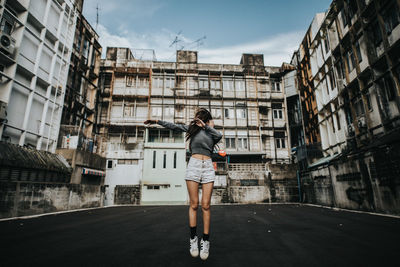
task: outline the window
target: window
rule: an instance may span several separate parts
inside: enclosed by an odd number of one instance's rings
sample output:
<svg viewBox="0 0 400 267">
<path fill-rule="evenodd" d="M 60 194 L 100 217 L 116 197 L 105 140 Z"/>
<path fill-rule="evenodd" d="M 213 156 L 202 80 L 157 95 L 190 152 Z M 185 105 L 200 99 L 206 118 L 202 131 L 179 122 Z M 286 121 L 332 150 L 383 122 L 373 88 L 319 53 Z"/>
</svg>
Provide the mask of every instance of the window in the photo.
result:
<svg viewBox="0 0 400 267">
<path fill-rule="evenodd" d="M 220 119 L 222 117 L 221 110 L 222 109 L 217 108 L 215 109 L 211 109 L 212 117 L 215 119 Z"/>
<path fill-rule="evenodd" d="M 134 107 L 133 105 L 129 105 L 125 104 L 124 109 L 124 117 L 133 117 L 134 115 Z"/>
<path fill-rule="evenodd" d="M 136 165 L 138 164 L 138 160 L 136 159 L 118 159 L 118 164 L 121 165 Z"/>
<path fill-rule="evenodd" d="M 336 88 L 336 83 L 333 70 L 331 69 L 328 74 L 330 85 L 331 86 L 331 90 L 334 90 L 335 86 Z"/>
<path fill-rule="evenodd" d="M 238 148 L 241 149 L 246 149 L 246 151 L 248 147 L 247 143 L 248 143 L 247 139 L 248 140 L 247 138 L 239 137 L 238 140 Z"/>
<path fill-rule="evenodd" d="M 384 20 L 385 25 L 385 29 L 388 35 L 390 35 L 393 29 L 398 25 L 400 21 L 398 8 L 397 5 L 393 5 L 386 10 L 382 16 Z"/>
<path fill-rule="evenodd" d="M 348 15 L 346 9 L 344 9 L 341 11 L 341 15 L 343 26 L 344 29 L 348 24 Z"/>
<path fill-rule="evenodd" d="M 246 118 L 246 109 L 244 108 L 236 108 L 236 112 L 237 118 Z"/>
<path fill-rule="evenodd" d="M 275 138 L 276 146 L 276 148 L 286 148 L 285 139 L 283 138 Z"/>
<path fill-rule="evenodd" d="M 235 80 L 235 87 L 236 91 L 244 91 L 245 89 L 245 84 L 244 80 Z"/>
<path fill-rule="evenodd" d="M 174 154 L 174 158 L 173 167 L 175 170 L 177 166 L 177 153 L 175 150 Z"/>
<path fill-rule="evenodd" d="M 82 35 L 80 34 L 79 33 L 76 47 L 76 49 L 79 53 L 80 51 L 82 39 Z"/>
<path fill-rule="evenodd" d="M 330 49 L 330 45 L 328 37 L 328 33 L 326 31 L 325 35 L 324 44 L 325 48 L 325 52 L 326 54 L 328 53 Z"/>
<path fill-rule="evenodd" d="M 228 91 L 233 91 L 233 80 L 223 80 L 223 90 Z"/>
<path fill-rule="evenodd" d="M 174 88 L 175 83 L 175 79 L 172 77 L 167 77 L 165 80 L 165 87 L 168 88 Z"/>
<path fill-rule="evenodd" d="M 11 35 L 15 24 L 14 21 L 14 20 L 11 16 L 11 15 L 6 12 L 3 13 L 3 18 L 2 18 L 0 27 L 1 31 L 9 35 Z"/>
<path fill-rule="evenodd" d="M 273 115 L 274 119 L 281 119 L 283 118 L 282 109 L 274 109 L 273 111 Z"/>
<path fill-rule="evenodd" d="M 235 139 L 234 137 L 232 138 L 225 138 L 225 146 L 228 150 L 228 148 L 232 148 L 232 149 L 236 148 L 235 143 Z"/>
<path fill-rule="evenodd" d="M 199 82 L 199 89 L 207 89 L 209 88 L 208 84 L 208 80 L 204 79 L 200 79 Z"/>
<path fill-rule="evenodd" d="M 210 83 L 211 89 L 220 89 L 220 81 L 218 80 L 211 80 Z"/>
<path fill-rule="evenodd" d="M 162 107 L 152 107 L 152 116 L 161 116 L 162 109 L 160 108 Z"/>
<path fill-rule="evenodd" d="M 107 164 L 107 168 L 110 168 L 108 169 L 113 168 L 113 160 L 108 160 Z"/>
<path fill-rule="evenodd" d="M 160 189 L 160 185 L 146 185 L 148 190 L 159 190 Z"/>
<path fill-rule="evenodd" d="M 89 39 L 88 41 L 85 37 L 84 41 L 83 50 L 82 54 L 85 59 L 85 63 L 87 63 L 88 56 L 89 52 Z"/>
<path fill-rule="evenodd" d="M 279 132 L 274 132 L 274 135 L 276 147 L 277 149 L 280 148 L 286 148 L 285 139 L 285 133 L 283 132 L 277 131 Z"/>
<path fill-rule="evenodd" d="M 349 71 L 349 73 L 352 71 L 355 66 L 355 60 L 353 50 L 350 48 L 347 53 L 346 58 L 347 63 Z"/>
<path fill-rule="evenodd" d="M 233 109 L 229 108 L 225 108 L 224 111 L 225 118 L 229 119 L 233 119 L 234 118 L 233 113 Z"/>
<path fill-rule="evenodd" d="M 271 103 L 271 107 L 273 111 L 273 118 L 276 119 L 283 119 L 283 114 L 282 103 Z"/>
<path fill-rule="evenodd" d="M 134 87 L 135 85 L 135 76 L 132 75 L 128 75 L 126 78 L 126 86 L 130 87 Z"/>
<path fill-rule="evenodd" d="M 156 151 L 153 151 L 153 169 L 156 168 Z"/>
<path fill-rule="evenodd" d="M 342 129 L 341 128 L 340 120 L 339 115 L 339 114 L 337 111 L 335 114 L 337 125 L 338 130 Z"/>
<path fill-rule="evenodd" d="M 280 92 L 281 91 L 280 84 L 279 82 L 272 82 L 272 91 Z"/>
<path fill-rule="evenodd" d="M 163 86 L 163 77 L 153 77 L 152 87 L 155 88 L 162 88 Z"/>
<path fill-rule="evenodd" d="M 365 99 L 366 97 L 367 107 L 370 112 L 371 110 L 372 112 L 372 105 L 370 93 L 370 88 L 366 90 Z"/>
<path fill-rule="evenodd" d="M 136 83 L 136 87 L 139 88 L 145 88 L 149 87 L 149 79 L 145 77 L 138 77 Z"/>
<path fill-rule="evenodd" d="M 380 81 L 379 84 L 382 90 L 383 89 L 386 93 L 388 101 L 392 101 L 394 100 L 396 96 L 396 92 L 394 83 L 392 78 L 390 74 L 386 74 Z"/>
<path fill-rule="evenodd" d="M 344 67 L 342 59 L 341 61 L 340 59 L 336 66 L 337 76 L 338 74 L 338 79 L 343 79 L 345 78 L 345 74 L 344 72 L 345 68 Z"/>
<path fill-rule="evenodd" d="M 365 112 L 362 99 L 361 95 L 358 95 L 353 101 L 353 103 L 356 113 L 357 116 L 360 116 L 365 114 Z"/>
<path fill-rule="evenodd" d="M 167 157 L 166 152 L 167 151 L 164 151 L 163 156 L 163 167 L 165 170 L 166 167 L 166 163 L 167 159 L 166 155 Z"/>
<path fill-rule="evenodd" d="M 348 9 L 349 13 L 348 11 L 349 18 L 351 18 L 356 14 L 358 10 L 357 1 L 352 0 L 348 0 L 346 1 L 347 3 Z"/>
<path fill-rule="evenodd" d="M 171 106 L 164 106 L 164 117 L 173 117 L 174 115 L 174 108 Z"/>
<path fill-rule="evenodd" d="M 355 45 L 356 47 L 357 56 L 359 64 L 361 61 L 362 63 L 362 56 L 360 48 L 360 41 L 358 40 Z"/>
<path fill-rule="evenodd" d="M 371 24 L 371 26 L 370 30 L 372 34 L 374 45 L 377 46 L 382 42 L 382 34 L 380 28 L 379 23 L 377 20 Z"/>
</svg>

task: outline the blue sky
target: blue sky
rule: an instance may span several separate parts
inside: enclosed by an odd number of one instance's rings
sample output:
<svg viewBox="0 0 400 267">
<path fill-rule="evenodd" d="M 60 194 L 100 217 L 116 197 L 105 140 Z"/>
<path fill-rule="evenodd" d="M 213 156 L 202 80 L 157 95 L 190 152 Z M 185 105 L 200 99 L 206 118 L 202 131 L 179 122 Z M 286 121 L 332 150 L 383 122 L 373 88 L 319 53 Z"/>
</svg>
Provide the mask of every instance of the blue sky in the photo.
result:
<svg viewBox="0 0 400 267">
<path fill-rule="evenodd" d="M 210 63 L 238 64 L 242 53 L 263 53 L 266 65 L 280 65 L 284 61 L 288 62 L 293 52 L 298 46 L 316 13 L 323 12 L 329 7 L 331 0 L 255 0 L 251 1 L 205 0 L 200 1 L 184 0 L 85 0 L 83 13 L 94 28 L 96 28 L 96 6 L 99 5 L 99 22 L 97 28 L 104 51 L 106 46 L 120 46 L 141 49 L 154 49 L 157 60 L 168 61 L 175 61 L 175 49 L 199 50 L 199 62 Z M 176 46 L 169 46 L 178 34 L 179 41 Z M 203 38 L 201 42 L 194 41 Z"/>
</svg>

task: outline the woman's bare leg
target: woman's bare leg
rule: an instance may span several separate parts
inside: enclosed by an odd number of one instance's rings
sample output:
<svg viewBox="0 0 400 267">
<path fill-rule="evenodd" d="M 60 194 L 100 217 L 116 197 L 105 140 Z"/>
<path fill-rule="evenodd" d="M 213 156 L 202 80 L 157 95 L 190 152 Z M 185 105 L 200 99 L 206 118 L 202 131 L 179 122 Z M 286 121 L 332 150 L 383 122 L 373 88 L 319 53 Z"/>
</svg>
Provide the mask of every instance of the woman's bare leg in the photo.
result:
<svg viewBox="0 0 400 267">
<path fill-rule="evenodd" d="M 201 204 L 203 216 L 203 224 L 204 228 L 203 233 L 205 234 L 209 234 L 210 226 L 210 205 L 214 181 L 210 183 L 202 184 L 202 197 Z"/>
<path fill-rule="evenodd" d="M 198 183 L 194 181 L 186 180 L 187 187 L 189 195 L 190 202 L 189 213 L 189 227 L 193 227 L 197 226 L 197 213 L 199 202 L 199 198 L 198 193 L 199 183 Z"/>
</svg>

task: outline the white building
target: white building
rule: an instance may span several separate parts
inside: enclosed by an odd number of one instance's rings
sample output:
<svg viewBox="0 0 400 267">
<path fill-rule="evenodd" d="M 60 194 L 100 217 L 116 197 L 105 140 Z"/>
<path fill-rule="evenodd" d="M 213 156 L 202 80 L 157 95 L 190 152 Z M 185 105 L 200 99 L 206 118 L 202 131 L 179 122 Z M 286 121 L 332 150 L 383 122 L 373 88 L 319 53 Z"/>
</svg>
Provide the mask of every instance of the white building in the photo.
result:
<svg viewBox="0 0 400 267">
<path fill-rule="evenodd" d="M 78 7 L 82 5 L 82 1 L 68 0 L 0 0 L 1 31 L 0 68 L 1 73 L 0 96 L 0 136 L 3 141 L 24 145 L 38 149 L 55 152 L 58 135 L 67 78 L 75 29 Z"/>
</svg>

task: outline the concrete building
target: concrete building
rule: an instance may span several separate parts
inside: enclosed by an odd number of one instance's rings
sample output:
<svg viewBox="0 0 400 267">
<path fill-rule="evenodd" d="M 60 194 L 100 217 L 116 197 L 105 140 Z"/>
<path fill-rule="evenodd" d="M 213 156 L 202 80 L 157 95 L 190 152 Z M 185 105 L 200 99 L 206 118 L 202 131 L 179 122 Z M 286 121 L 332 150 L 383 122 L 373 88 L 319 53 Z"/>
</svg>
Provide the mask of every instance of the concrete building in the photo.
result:
<svg viewBox="0 0 400 267">
<path fill-rule="evenodd" d="M 96 97 L 101 48 L 97 42 L 98 36 L 81 15 L 83 1 L 43 0 L 34 1 L 24 0 L 0 1 L 0 69 L 1 73 L 0 94 L 0 145 L 1 149 L 0 180 L 0 216 L 5 217 L 26 215 L 88 207 L 98 207 L 104 204 L 104 179 L 105 159 L 93 153 L 95 147 L 94 142 L 86 142 L 93 139 L 94 110 Z M 78 74 L 82 86 L 71 85 L 73 74 Z M 79 116 L 86 118 L 86 122 L 75 124 L 74 118 Z M 82 43 L 82 50 L 73 45 L 74 38 Z M 59 150 L 54 154 L 60 129 Z M 63 108 L 65 112 L 62 121 L 64 126 L 60 127 Z M 79 95 L 70 92 L 78 88 Z M 67 91 L 67 101 L 64 107 L 64 97 Z M 67 84 L 68 70 L 70 79 Z"/>
<path fill-rule="evenodd" d="M 71 183 L 78 184 L 92 184 L 103 185 L 104 183 L 106 160 L 97 153 L 96 154 L 100 135 L 96 134 L 97 129 L 96 116 L 96 107 L 98 91 L 98 80 L 100 68 L 101 47 L 99 43 L 99 37 L 94 30 L 86 20 L 82 14 L 81 7 L 78 7 L 78 13 L 74 41 L 72 50 L 63 108 L 60 128 L 56 153 L 63 155 L 67 160 L 73 169 L 71 179 Z"/>
<path fill-rule="evenodd" d="M 42 150 L 55 152 L 59 129 L 69 67 L 78 11 L 77 6 L 81 5 L 80 1 L 40 0 L 36 1 L 22 0 L 4 0 L 0 2 L 1 32 L 0 66 L 2 81 L 0 85 L 0 134 L 1 140 Z"/>
<path fill-rule="evenodd" d="M 198 63 L 196 51 L 177 51 L 177 62 L 161 62 L 153 59 L 145 60 L 136 58 L 129 48 L 107 48 L 107 55 L 101 66 L 101 98 L 99 109 L 100 132 L 104 141 L 99 148 L 108 161 L 106 183 L 109 187 L 107 194 L 107 204 L 112 204 L 120 197 L 114 196 L 116 187 L 138 185 L 147 180 L 143 171 L 144 147 L 145 128 L 143 122 L 149 118 L 188 124 L 193 117 L 196 107 L 204 107 L 212 111 L 216 129 L 223 133 L 224 137 L 219 146 L 227 151 L 227 160 L 217 163 L 217 180 L 214 186 L 227 189 L 232 181 L 232 186 L 243 187 L 250 186 L 257 187 L 263 184 L 259 179 L 264 179 L 267 171 L 267 163 L 289 163 L 289 147 L 288 143 L 286 109 L 284 98 L 284 89 L 281 68 L 264 66 L 263 55 L 243 54 L 240 64 L 236 65 Z M 252 175 L 254 163 L 261 165 L 256 171 L 262 172 L 262 176 Z M 262 201 L 268 196 L 262 193 L 254 197 L 255 201 Z M 228 198 L 222 189 L 219 201 L 223 198 Z M 236 175 L 247 171 L 251 176 Z M 229 172 L 235 173 L 230 180 Z"/>
<path fill-rule="evenodd" d="M 399 96 L 400 86 L 399 80 L 400 76 L 400 25 L 399 2 L 394 0 L 383 1 L 365 0 L 350 1 L 334 0 L 326 13 L 316 15 L 299 49 L 294 55 L 292 63 L 297 66 L 297 74 L 298 90 L 301 98 L 305 136 L 305 143 L 320 143 L 321 157 L 308 157 L 308 170 L 303 173 L 302 187 L 306 201 L 314 202 L 348 208 L 365 209 L 388 212 L 400 212 L 399 186 L 397 182 L 399 175 L 400 156 L 399 152 L 400 130 L 400 100 Z"/>
</svg>

